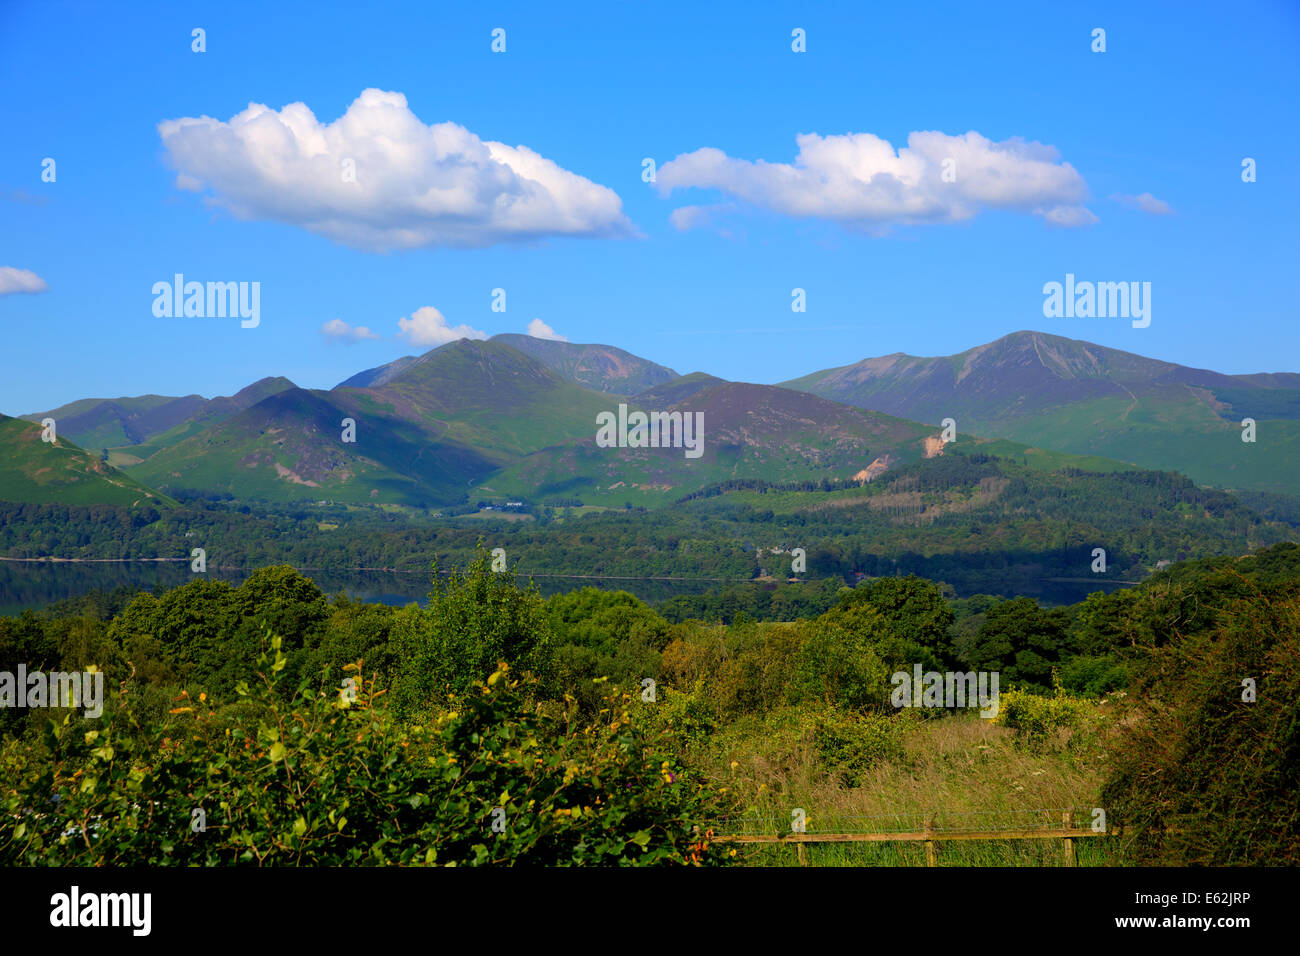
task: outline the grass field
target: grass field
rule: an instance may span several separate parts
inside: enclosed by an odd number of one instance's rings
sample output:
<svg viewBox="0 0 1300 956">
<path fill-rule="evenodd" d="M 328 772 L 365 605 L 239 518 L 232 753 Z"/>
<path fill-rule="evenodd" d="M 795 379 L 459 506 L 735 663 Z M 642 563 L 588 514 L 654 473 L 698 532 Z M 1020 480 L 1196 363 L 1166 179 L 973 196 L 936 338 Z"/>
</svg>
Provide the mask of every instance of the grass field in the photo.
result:
<svg viewBox="0 0 1300 956">
<path fill-rule="evenodd" d="M 1073 826 L 1088 828 L 1099 799 L 1106 761 L 1105 746 L 1113 721 L 1105 704 L 1098 704 L 1084 725 L 1042 741 L 1030 741 L 1009 728 L 973 715 L 893 720 L 904 724 L 892 753 L 860 771 L 838 767 L 828 760 L 805 718 L 793 711 L 737 720 L 696 753 L 720 786 L 731 786 L 752 810 L 742 818 L 719 822 L 715 834 L 790 834 L 794 809 L 803 809 L 807 834 L 917 832 L 931 824 L 938 832 L 1061 829 L 1063 813 L 1072 813 Z M 1061 839 L 937 840 L 937 864 L 947 866 L 1066 865 Z M 806 844 L 804 866 L 926 865 L 926 849 L 922 842 Z M 1120 837 L 1081 838 L 1074 842 L 1077 865 L 1115 865 L 1123 862 Z M 800 865 L 796 845 L 737 844 L 738 857 L 754 865 Z"/>
</svg>

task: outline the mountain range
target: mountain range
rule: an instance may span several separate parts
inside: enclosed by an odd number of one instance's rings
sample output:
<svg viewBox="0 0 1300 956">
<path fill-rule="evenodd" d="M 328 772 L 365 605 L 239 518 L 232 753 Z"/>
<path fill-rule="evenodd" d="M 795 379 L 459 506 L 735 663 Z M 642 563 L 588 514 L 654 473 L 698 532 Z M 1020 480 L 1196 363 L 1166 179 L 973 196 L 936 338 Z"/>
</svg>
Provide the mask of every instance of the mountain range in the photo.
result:
<svg viewBox="0 0 1300 956">
<path fill-rule="evenodd" d="M 48 501 L 53 490 L 34 476 L 66 473 L 77 452 L 80 503 L 199 493 L 269 501 L 324 500 L 440 506 L 473 497 L 543 502 L 560 499 L 607 506 L 667 504 L 710 484 L 735 479 L 862 482 L 900 465 L 947 453 L 988 452 L 1047 469 L 1070 467 L 1102 472 L 1138 468 L 1178 471 L 1209 487 L 1293 494 L 1298 489 L 1290 468 L 1300 435 L 1300 374 L 1223 375 L 1044 333 L 1026 330 L 952 356 L 929 358 L 898 353 L 816 372 L 775 386 L 726 381 L 699 371 L 684 375 L 615 347 L 510 335 L 460 340 L 353 375 L 329 390 L 302 389 L 285 378 L 265 378 L 226 398 L 157 396 L 80 400 L 53 410 L 21 416 L 32 422 L 55 418 L 63 459 L 54 464 L 49 443 L 15 442 L 0 475 L 0 499 Z M 624 404 L 634 410 L 703 413 L 703 455 L 689 459 L 680 448 L 601 448 L 594 441 L 596 416 Z M 939 440 L 945 418 L 956 421 L 957 441 Z M 1242 442 L 1243 418 L 1255 420 L 1256 442 Z M 0 420 L 16 436 L 17 419 Z M 81 451 L 106 449 L 108 459 Z"/>
<path fill-rule="evenodd" d="M 809 392 L 833 400 L 925 422 L 951 417 L 962 430 L 1075 454 L 1104 456 L 1158 470 L 1180 471 L 1200 484 L 1228 489 L 1295 493 L 1299 485 L 1292 466 L 1300 449 L 1300 374 L 1229 375 L 1192 368 L 1046 333 L 1022 331 L 954 355 L 928 358 L 896 353 L 818 372 L 782 383 L 785 387 Z M 1244 443 L 1242 421 L 1249 418 L 1256 422 L 1256 441 Z"/>
</svg>

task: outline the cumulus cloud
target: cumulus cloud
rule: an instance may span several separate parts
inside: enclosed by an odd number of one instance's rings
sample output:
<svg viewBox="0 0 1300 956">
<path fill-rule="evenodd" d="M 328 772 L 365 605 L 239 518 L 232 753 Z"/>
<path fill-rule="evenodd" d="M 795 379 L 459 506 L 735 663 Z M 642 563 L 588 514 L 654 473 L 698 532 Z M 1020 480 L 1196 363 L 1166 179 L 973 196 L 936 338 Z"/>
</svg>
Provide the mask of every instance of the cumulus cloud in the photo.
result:
<svg viewBox="0 0 1300 956">
<path fill-rule="evenodd" d="M 1035 209 L 1034 213 L 1041 216 L 1048 225 L 1066 228 L 1073 228 L 1091 225 L 1099 221 L 1095 215 L 1085 207 L 1078 206 L 1062 205 L 1044 209 Z"/>
<path fill-rule="evenodd" d="M 424 306 L 414 311 L 409 319 L 404 317 L 398 320 L 399 335 L 415 346 L 436 346 L 464 338 L 477 339 L 487 339 L 486 334 L 467 325 L 449 326 L 446 319 L 438 309 L 430 306 Z"/>
<path fill-rule="evenodd" d="M 373 332 L 366 326 L 352 326 L 340 319 L 336 318 L 322 324 L 320 331 L 328 339 L 352 343 L 363 340 L 380 340 L 381 336 Z"/>
<path fill-rule="evenodd" d="M 734 211 L 736 207 L 734 203 L 724 203 L 724 204 L 684 206 L 672 211 L 669 216 L 670 223 L 680 231 L 688 231 L 692 229 L 715 228 L 715 221 L 719 215 Z M 728 231 L 721 229 L 716 230 L 724 236 L 729 236 Z"/>
<path fill-rule="evenodd" d="M 799 150 L 792 164 L 732 158 L 714 147 L 680 155 L 659 168 L 655 185 L 665 197 L 676 189 L 700 188 L 718 190 L 748 204 L 783 215 L 836 221 L 848 227 L 872 230 L 894 224 L 950 223 L 969 219 L 986 208 L 1033 214 L 1054 225 L 1081 226 L 1098 220 L 1083 204 L 1089 195 L 1084 178 L 1050 146 L 1015 138 L 996 143 L 973 131 L 960 136 L 920 131 L 909 134 L 907 146 L 896 150 L 888 141 L 867 132 L 836 135 L 801 134 L 795 138 Z M 698 220 L 694 211 L 673 224 L 686 229 Z"/>
<path fill-rule="evenodd" d="M 1134 208 L 1155 215 L 1170 215 L 1174 213 L 1173 207 L 1168 203 L 1155 197 L 1151 193 L 1147 192 L 1139 195 L 1113 194 L 1109 198 L 1130 208 Z"/>
<path fill-rule="evenodd" d="M 547 324 L 535 317 L 527 326 L 526 334 L 532 337 L 556 341 L 565 342 L 569 341 L 567 337 L 558 334 Z"/>
<path fill-rule="evenodd" d="M 426 125 L 409 109 L 404 94 L 367 88 L 334 122 L 322 124 L 304 103 L 292 103 L 278 111 L 255 103 L 226 122 L 206 116 L 164 120 L 157 127 L 180 189 L 209 190 L 209 202 L 242 219 L 272 220 L 293 225 L 349 245 L 373 251 L 437 246 L 474 247 L 554 236 L 625 237 L 638 235 L 614 191 L 564 169 L 525 146 L 483 140 L 453 121 Z"/>
<path fill-rule="evenodd" d="M 0 269 L 0 295 L 5 295 L 25 293 L 33 294 L 47 291 L 48 287 L 46 283 L 42 278 L 32 271 L 3 265 Z"/>
</svg>

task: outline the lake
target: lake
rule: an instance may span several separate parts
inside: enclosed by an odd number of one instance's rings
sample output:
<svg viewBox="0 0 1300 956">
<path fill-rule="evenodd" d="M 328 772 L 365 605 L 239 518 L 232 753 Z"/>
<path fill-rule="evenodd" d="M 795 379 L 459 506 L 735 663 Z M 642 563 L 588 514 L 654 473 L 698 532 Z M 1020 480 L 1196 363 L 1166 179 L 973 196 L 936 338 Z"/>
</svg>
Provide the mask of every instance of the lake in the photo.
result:
<svg viewBox="0 0 1300 956">
<path fill-rule="evenodd" d="M 195 579 L 187 561 L 155 562 L 25 562 L 0 560 L 0 615 L 15 615 L 26 609 L 38 609 L 58 601 L 78 597 L 96 590 L 107 591 L 126 586 L 148 591 L 176 587 Z M 301 571 L 328 595 L 341 591 L 358 600 L 394 605 L 425 604 L 430 585 L 429 572 L 327 571 L 306 569 Z M 544 596 L 590 586 L 608 590 L 625 590 L 652 604 L 678 595 L 700 593 L 727 583 L 719 581 L 670 581 L 650 579 L 613 579 L 556 576 L 533 579 Z M 237 585 L 247 578 L 251 571 L 209 567 L 205 577 Z M 527 584 L 527 576 L 517 576 L 521 585 Z"/>
<path fill-rule="evenodd" d="M 96 590 L 109 591 L 125 586 L 150 591 L 178 586 L 195 578 L 187 562 L 26 562 L 0 560 L 0 615 L 16 615 L 27 609 L 38 609 L 58 601 L 79 597 Z M 412 573 L 372 571 L 322 571 L 307 569 L 302 572 L 329 595 L 342 591 L 357 600 L 394 605 L 416 602 L 425 605 L 429 586 L 428 572 Z M 973 569 L 968 580 L 948 578 L 961 598 L 978 592 L 1033 596 L 1043 605 L 1071 604 L 1082 600 L 1093 591 L 1126 586 L 1121 582 L 1087 579 L 1061 579 L 1034 577 L 1005 577 L 992 584 L 988 570 Z M 551 576 L 533 578 L 544 597 L 585 587 L 626 591 L 653 605 L 679 595 L 695 594 L 728 586 L 728 581 L 594 578 L 589 577 Z M 249 570 L 210 568 L 206 577 L 238 585 L 250 574 Z"/>
</svg>

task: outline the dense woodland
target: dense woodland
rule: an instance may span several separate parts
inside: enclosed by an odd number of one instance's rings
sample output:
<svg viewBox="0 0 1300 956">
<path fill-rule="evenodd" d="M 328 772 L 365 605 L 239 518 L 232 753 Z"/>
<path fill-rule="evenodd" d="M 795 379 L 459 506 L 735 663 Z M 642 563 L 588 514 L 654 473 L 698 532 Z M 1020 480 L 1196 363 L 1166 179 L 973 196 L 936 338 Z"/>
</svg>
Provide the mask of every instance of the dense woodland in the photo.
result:
<svg viewBox="0 0 1300 956">
<path fill-rule="evenodd" d="M 1026 580 L 1057 577 L 1137 582 L 1163 561 L 1245 552 L 1285 540 L 1300 540 L 1300 529 L 1274 501 L 1255 508 L 1224 492 L 1200 488 L 1180 475 L 1160 472 L 1093 473 L 1037 471 L 1004 459 L 955 455 L 918 462 L 861 487 L 810 483 L 796 488 L 741 481 L 716 486 L 666 509 L 588 511 L 542 503 L 527 503 L 520 513 L 436 511 L 333 505 L 276 506 L 197 498 L 176 509 L 0 504 L 0 555 L 17 558 L 187 559 L 194 547 L 203 547 L 212 566 L 249 570 L 279 563 L 319 570 L 384 569 L 422 571 L 435 556 L 446 565 L 468 563 L 480 537 L 506 550 L 510 567 L 520 573 L 747 580 L 761 576 L 789 577 L 791 548 L 805 549 L 809 580 L 912 574 L 951 583 L 962 593 L 1022 594 Z M 1092 572 L 1092 551 L 1099 546 L 1108 552 L 1105 574 Z"/>
<path fill-rule="evenodd" d="M 916 770 L 915 733 L 965 727 L 991 734 L 973 715 L 900 710 L 890 705 L 891 673 L 912 668 L 1000 671 L 1004 705 L 997 722 L 1007 760 L 1055 749 L 1064 766 L 1096 770 L 1100 803 L 1127 831 L 1122 862 L 1280 864 L 1300 850 L 1300 548 L 1286 542 L 1244 558 L 1225 557 L 1178 564 L 1135 587 L 1057 609 L 1023 598 L 950 600 L 939 585 L 914 575 L 871 578 L 852 588 L 826 583 L 827 607 L 802 608 L 793 622 L 669 618 L 627 594 L 586 589 L 548 598 L 492 569 L 481 546 L 463 566 L 432 569 L 428 606 L 391 607 L 328 596 L 287 565 L 260 569 L 238 587 L 200 579 L 160 594 L 96 595 L 0 621 L 0 669 L 104 670 L 110 700 L 98 721 L 52 709 L 0 710 L 0 862 L 29 864 L 174 863 L 737 863 L 749 858 L 706 837 L 720 819 L 787 816 L 791 800 L 842 799 L 882 773 Z M 798 790 L 797 767 L 823 781 L 812 797 Z M 1256 681 L 1254 702 L 1243 702 L 1244 678 Z M 206 815 L 205 830 L 190 827 L 196 808 Z"/>
</svg>

